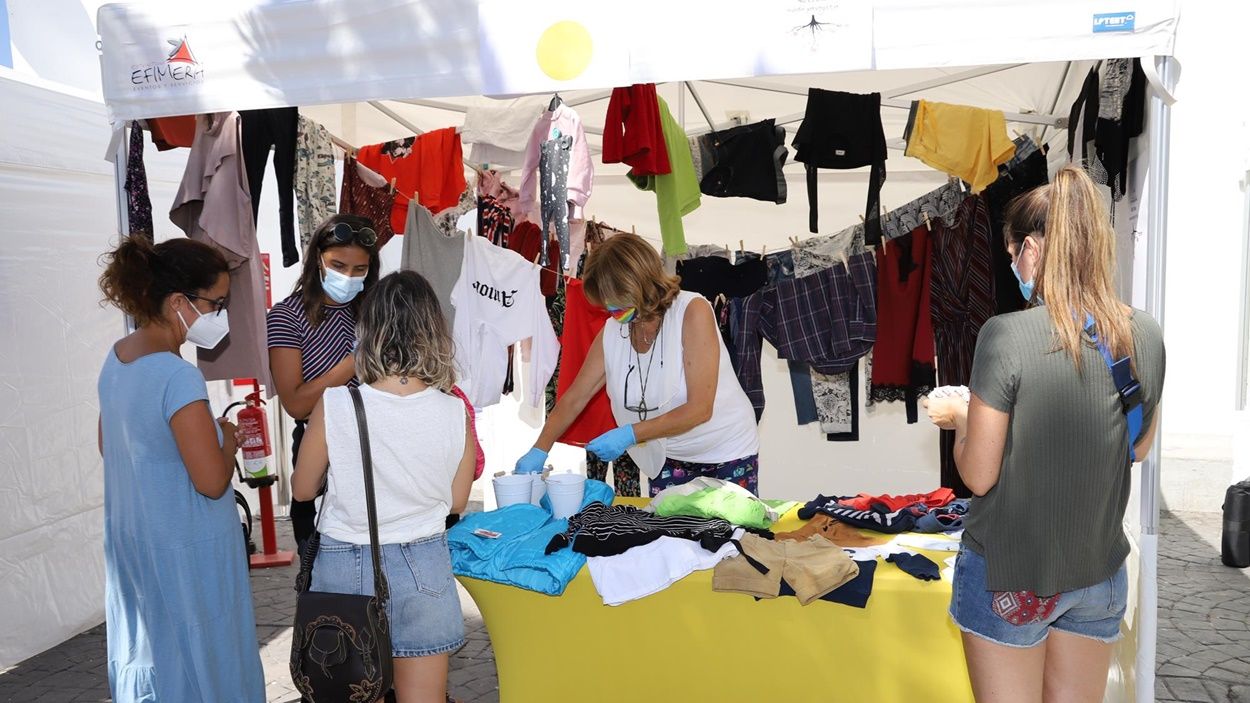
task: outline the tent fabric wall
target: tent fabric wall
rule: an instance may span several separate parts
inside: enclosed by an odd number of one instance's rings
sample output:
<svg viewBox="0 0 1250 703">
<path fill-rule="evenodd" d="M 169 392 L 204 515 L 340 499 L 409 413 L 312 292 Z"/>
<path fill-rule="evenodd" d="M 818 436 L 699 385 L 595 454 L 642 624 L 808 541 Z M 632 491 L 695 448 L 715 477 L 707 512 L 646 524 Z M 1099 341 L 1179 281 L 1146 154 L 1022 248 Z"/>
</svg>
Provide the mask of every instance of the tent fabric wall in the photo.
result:
<svg viewBox="0 0 1250 703">
<path fill-rule="evenodd" d="M 103 485 L 96 443 L 96 378 L 106 350 L 122 329 L 120 316 L 100 307 L 95 280 L 99 255 L 113 231 L 114 194 L 112 166 L 98 158 L 110 140 L 102 104 L 49 89 L 0 73 L 0 191 L 0 222 L 4 223 L 5 254 L 0 259 L 0 416 L 0 603 L 4 604 L 4 627 L 0 629 L 0 670 L 102 621 L 104 560 L 102 548 Z"/>
</svg>

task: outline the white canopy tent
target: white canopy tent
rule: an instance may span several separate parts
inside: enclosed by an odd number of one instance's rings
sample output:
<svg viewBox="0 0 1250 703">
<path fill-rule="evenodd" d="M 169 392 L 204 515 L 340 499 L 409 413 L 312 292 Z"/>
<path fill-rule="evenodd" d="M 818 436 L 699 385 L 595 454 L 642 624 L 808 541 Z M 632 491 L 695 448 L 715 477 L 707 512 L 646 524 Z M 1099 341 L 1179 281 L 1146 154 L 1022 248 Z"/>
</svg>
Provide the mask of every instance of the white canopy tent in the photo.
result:
<svg viewBox="0 0 1250 703">
<path fill-rule="evenodd" d="M 1127 246 L 1123 292 L 1162 322 L 1170 95 L 1176 67 L 1171 57 L 1180 4 L 1172 0 L 1141 1 L 1132 13 L 1116 5 L 1068 0 L 1048 4 L 1042 17 L 1031 2 L 876 0 L 872 2 L 635 2 L 626 15 L 604 2 L 549 9 L 495 0 L 282 0 L 266 2 L 107 5 L 99 12 L 104 97 L 114 127 L 136 118 L 297 105 L 347 144 L 363 145 L 461 122 L 463 111 L 474 105 L 556 91 L 580 112 L 593 146 L 598 144 L 610 87 L 655 81 L 691 133 L 726 124 L 729 113 L 745 113 L 749 121 L 773 117 L 793 128 L 801 120 L 807 87 L 883 93 L 883 120 L 892 148 L 883 204 L 898 205 L 944 182 L 945 176 L 901 155 L 899 143 L 910 99 L 920 98 L 1002 109 L 1012 129 L 1052 145 L 1051 161 L 1066 159 L 1066 113 L 1091 65 L 1101 59 L 1140 55 L 1152 86 L 1148 139 L 1139 140 L 1138 180 L 1147 173 L 1144 238 Z M 1123 682 L 1142 702 L 1153 697 L 1159 452 L 1155 449 L 1140 478 L 1140 588 L 1132 631 L 1137 646 L 1118 662 Z M 805 232 L 806 203 L 798 183 L 801 168 L 793 177 L 789 207 L 709 200 L 686 220 L 689 241 L 714 243 L 741 240 L 750 247 L 785 247 L 787 236 Z M 590 212 L 612 223 L 654 223 L 654 213 L 623 178 L 623 167 L 598 165 Z M 865 173 L 822 172 L 822 221 L 845 227 L 862 207 Z M 187 48 L 195 62 L 172 68 L 166 59 L 177 48 Z M 120 174 L 122 143 L 114 142 Z"/>
</svg>

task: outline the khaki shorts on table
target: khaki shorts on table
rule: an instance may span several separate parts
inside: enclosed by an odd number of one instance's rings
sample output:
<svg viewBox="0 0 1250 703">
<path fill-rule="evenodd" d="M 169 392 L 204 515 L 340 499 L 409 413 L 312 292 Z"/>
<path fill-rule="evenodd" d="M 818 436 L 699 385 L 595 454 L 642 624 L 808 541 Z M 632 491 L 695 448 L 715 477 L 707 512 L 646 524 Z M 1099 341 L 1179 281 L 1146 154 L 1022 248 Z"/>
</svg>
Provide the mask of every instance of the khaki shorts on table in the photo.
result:
<svg viewBox="0 0 1250 703">
<path fill-rule="evenodd" d="M 762 573 L 743 556 L 738 556 L 720 563 L 714 568 L 713 589 L 720 592 L 738 592 L 762 598 L 777 598 L 783 578 L 794 590 L 802 605 L 806 605 L 843 585 L 858 576 L 859 568 L 843 550 L 819 535 L 813 535 L 803 541 L 772 541 L 747 532 L 740 541 L 743 552 L 768 569 L 767 573 Z"/>
</svg>

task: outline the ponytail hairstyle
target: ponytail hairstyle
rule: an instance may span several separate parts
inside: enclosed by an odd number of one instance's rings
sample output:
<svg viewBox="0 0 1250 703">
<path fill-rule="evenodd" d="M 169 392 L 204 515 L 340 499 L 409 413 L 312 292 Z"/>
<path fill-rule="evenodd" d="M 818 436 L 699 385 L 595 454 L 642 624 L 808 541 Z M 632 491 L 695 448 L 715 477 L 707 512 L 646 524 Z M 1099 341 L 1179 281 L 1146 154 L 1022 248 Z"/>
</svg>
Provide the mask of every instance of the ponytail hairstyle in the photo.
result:
<svg viewBox="0 0 1250 703">
<path fill-rule="evenodd" d="M 176 238 L 154 245 L 142 236 L 130 236 L 123 239 L 117 248 L 101 257 L 105 268 L 99 279 L 99 286 L 107 301 L 134 319 L 137 327 L 161 321 L 165 299 L 172 294 L 192 294 L 213 287 L 221 274 L 229 272 L 228 263 L 221 253 L 207 244 L 184 238 Z"/>
<path fill-rule="evenodd" d="M 414 271 L 400 271 L 385 276 L 365 295 L 357 317 L 356 330 L 359 343 L 355 356 L 358 379 L 363 383 L 370 384 L 389 376 L 412 377 L 449 394 L 456 381 L 454 358 L 455 347 L 447 322 L 436 294 L 426 279 Z"/>
<path fill-rule="evenodd" d="M 330 235 L 336 224 L 346 223 L 356 230 L 363 228 L 375 229 L 371 218 L 350 214 L 335 214 L 327 218 L 316 229 L 305 251 L 302 272 L 292 293 L 300 296 L 310 327 L 315 328 L 322 322 L 325 293 L 322 284 L 322 254 L 329 249 L 337 247 L 357 246 L 369 254 L 369 270 L 365 277 L 364 290 L 349 304 L 357 315 L 364 297 L 379 278 L 380 259 L 377 244 L 367 247 L 358 243 L 354 238 L 349 243 L 341 244 L 332 239 Z"/>
<path fill-rule="evenodd" d="M 1116 359 L 1132 355 L 1133 341 L 1130 321 L 1115 290 L 1116 259 L 1115 236 L 1104 200 L 1087 173 L 1080 166 L 1068 165 L 1059 170 L 1050 184 L 1041 186 L 1012 200 L 1005 213 L 1004 237 L 1009 246 L 1019 253 L 1028 235 L 1045 241 L 1041 259 L 1034 275 L 1035 297 L 1045 302 L 1055 330 L 1057 350 L 1067 351 L 1077 368 L 1081 371 L 1082 341 L 1086 312 L 1093 317 L 1097 334 Z"/>
</svg>

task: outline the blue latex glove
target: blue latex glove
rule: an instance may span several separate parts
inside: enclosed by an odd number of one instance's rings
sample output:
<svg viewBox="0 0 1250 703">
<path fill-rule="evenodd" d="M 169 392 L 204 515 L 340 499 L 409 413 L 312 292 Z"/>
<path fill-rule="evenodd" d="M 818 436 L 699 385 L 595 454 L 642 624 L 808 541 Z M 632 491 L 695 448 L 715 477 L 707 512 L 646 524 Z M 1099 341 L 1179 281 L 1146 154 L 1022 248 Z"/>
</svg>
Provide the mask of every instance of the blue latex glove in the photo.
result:
<svg viewBox="0 0 1250 703">
<path fill-rule="evenodd" d="M 632 425 L 627 425 L 609 431 L 599 436 L 586 445 L 586 450 L 596 456 L 603 461 L 613 461 L 619 458 L 628 448 L 636 443 L 636 438 Z"/>
<path fill-rule="evenodd" d="M 516 462 L 515 469 L 515 474 L 528 474 L 541 473 L 544 469 L 545 462 L 548 456 L 548 453 L 534 446 L 522 457 Z"/>
</svg>

